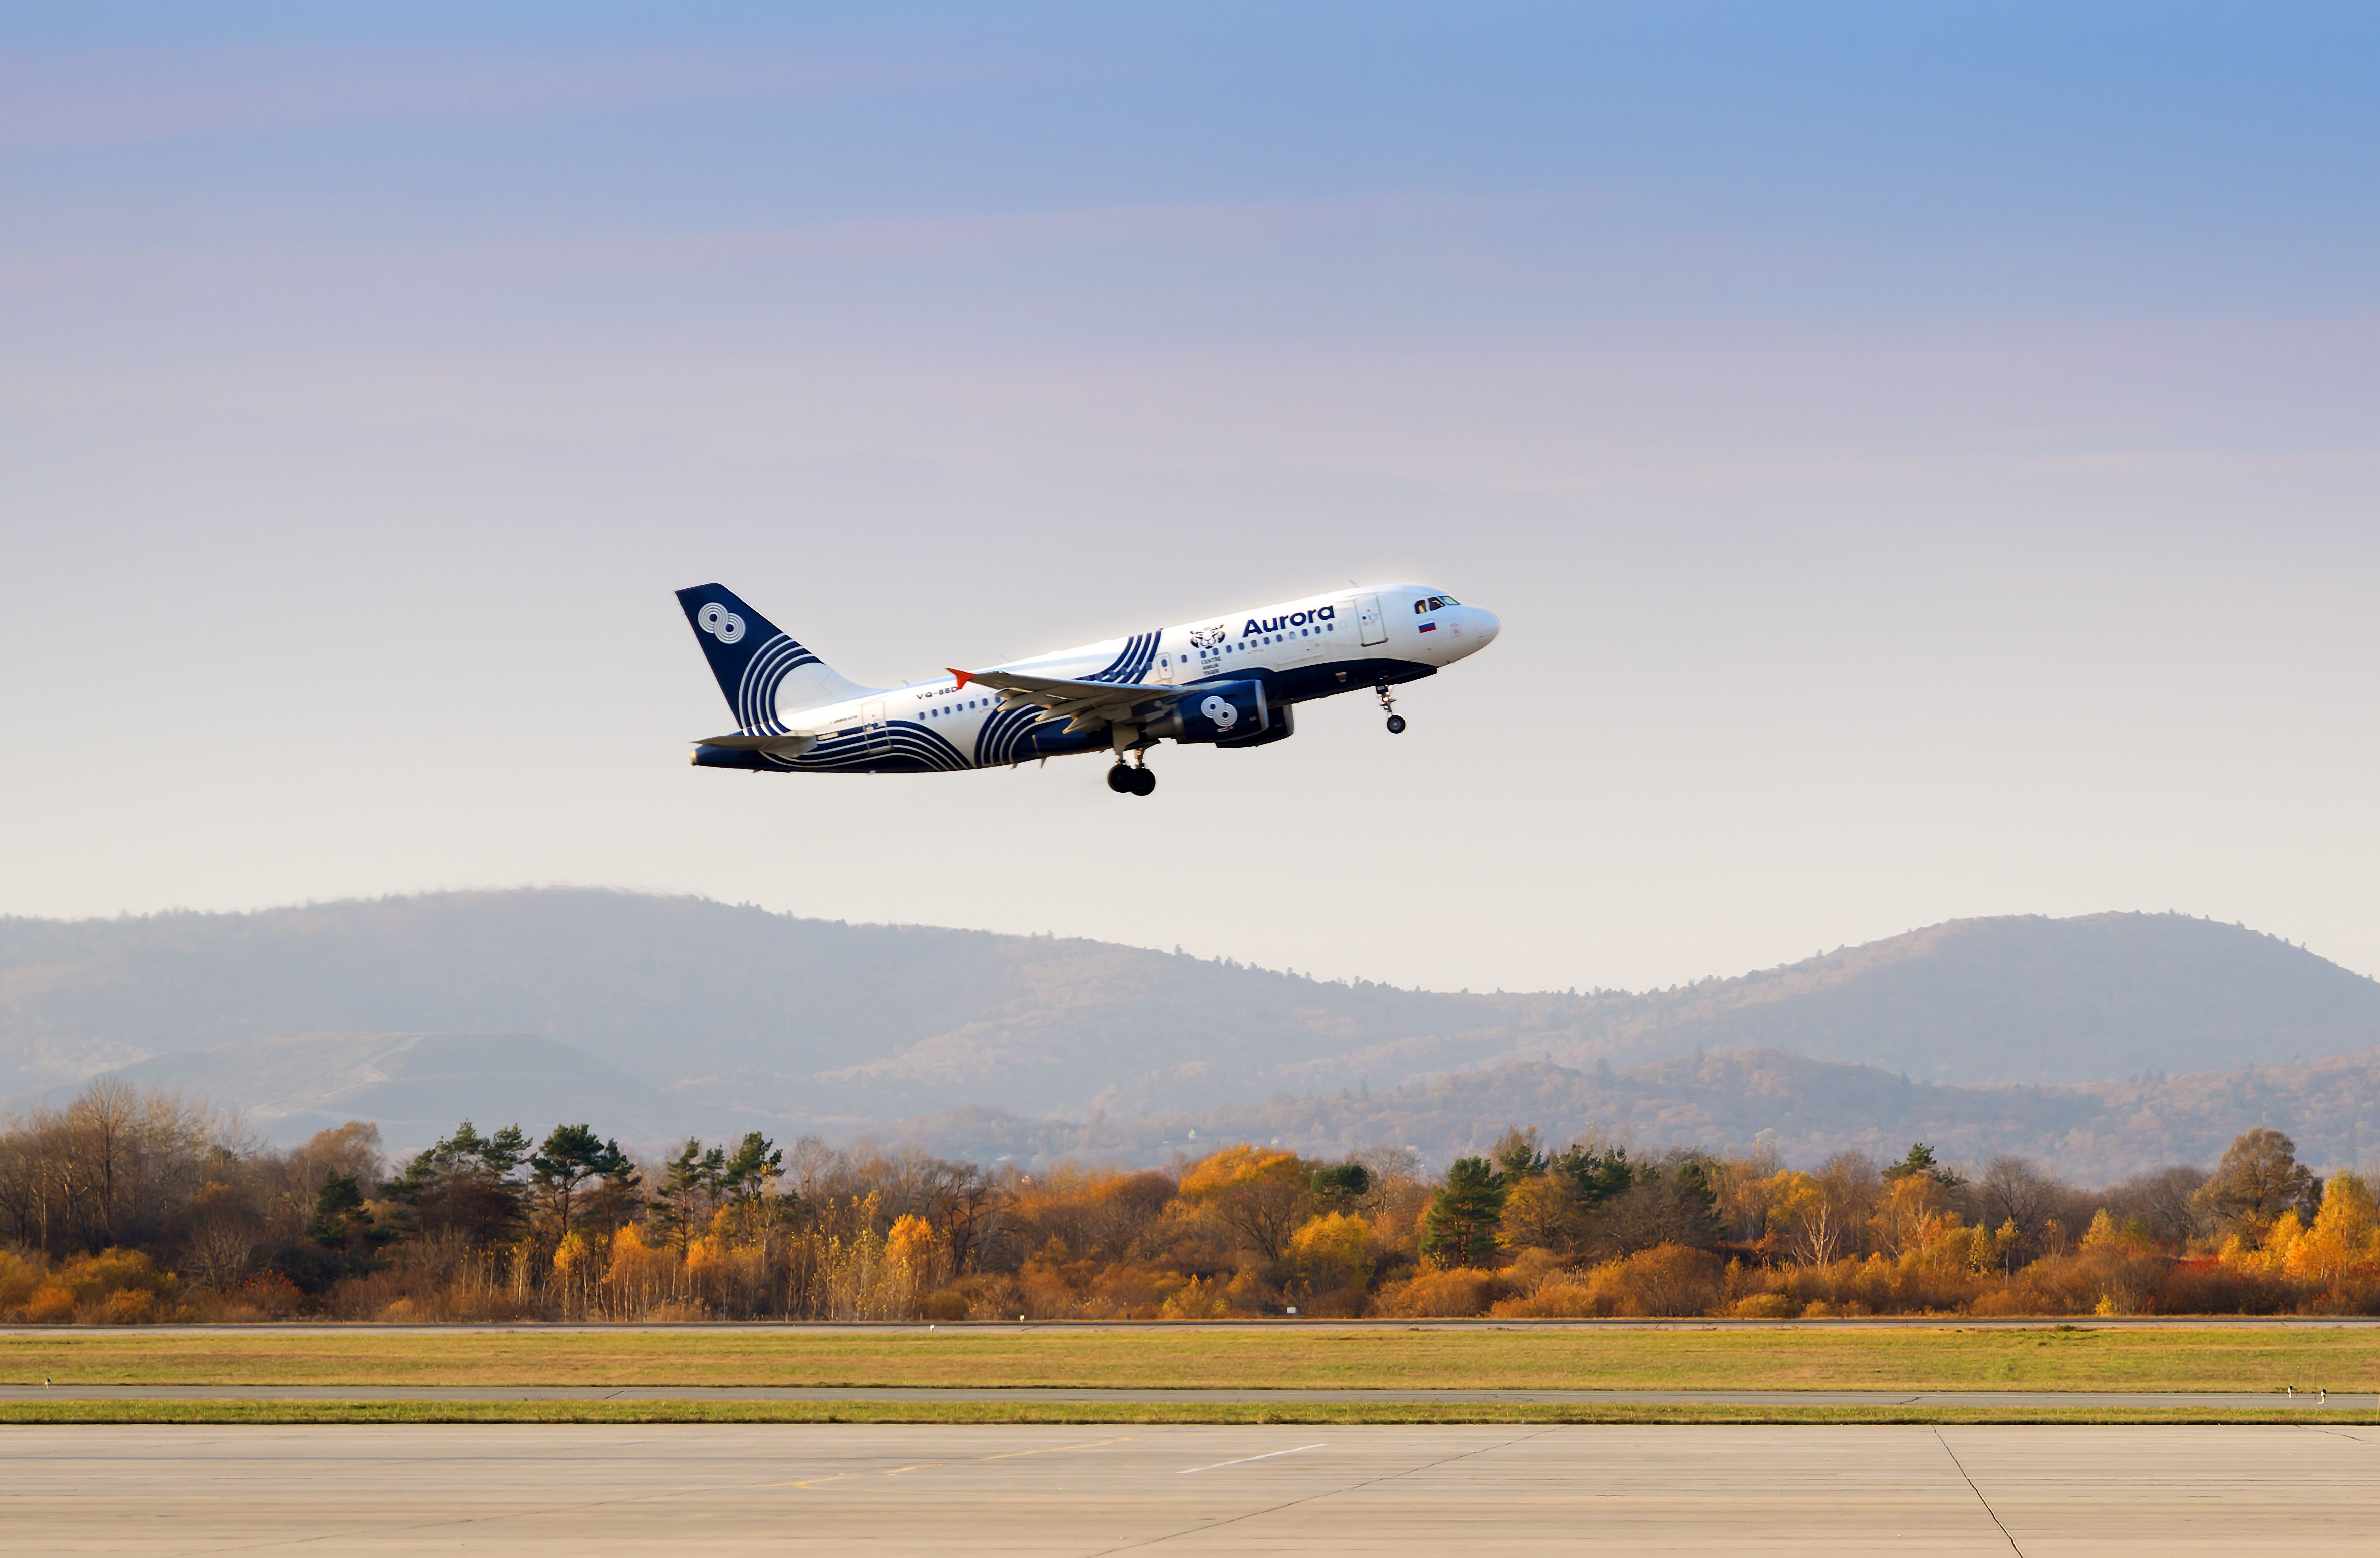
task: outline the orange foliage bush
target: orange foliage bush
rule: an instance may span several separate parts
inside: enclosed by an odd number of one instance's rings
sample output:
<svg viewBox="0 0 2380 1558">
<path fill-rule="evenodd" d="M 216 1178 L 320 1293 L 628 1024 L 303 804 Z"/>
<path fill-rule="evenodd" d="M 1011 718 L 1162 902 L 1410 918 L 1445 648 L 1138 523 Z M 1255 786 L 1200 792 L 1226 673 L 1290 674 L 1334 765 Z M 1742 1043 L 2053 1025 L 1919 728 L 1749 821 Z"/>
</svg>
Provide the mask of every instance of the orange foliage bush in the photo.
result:
<svg viewBox="0 0 2380 1558">
<path fill-rule="evenodd" d="M 94 1317 L 102 1324 L 131 1324 L 152 1323 L 174 1317 L 158 1303 L 154 1294 L 144 1289 L 129 1288 L 111 1294 Z"/>
<path fill-rule="evenodd" d="M 1383 1316 L 1423 1318 L 1467 1318 L 1487 1314 L 1496 1287 L 1492 1273 L 1471 1268 L 1423 1271 L 1409 1281 L 1383 1289 L 1375 1309 Z"/>
<path fill-rule="evenodd" d="M 1497 1300 L 1488 1311 L 1496 1318 L 1550 1319 L 1607 1318 L 1615 1311 L 1610 1295 L 1599 1291 L 1592 1283 L 1574 1279 L 1547 1282 L 1526 1295 Z"/>
<path fill-rule="evenodd" d="M 47 1279 L 47 1262 L 37 1255 L 29 1259 L 11 1250 L 0 1249 L 0 1311 L 14 1309 L 27 1304 Z"/>
<path fill-rule="evenodd" d="M 1675 1245 L 1663 1245 L 1597 1269 L 1596 1287 L 1610 1295 L 1616 1313 L 1634 1316 L 1678 1317 L 1707 1314 L 1718 1306 L 1724 1263 L 1716 1254 Z"/>
<path fill-rule="evenodd" d="M 25 1319 L 31 1323 L 66 1323 L 73 1321 L 78 1308 L 73 1294 L 63 1286 L 51 1283 L 36 1290 L 25 1305 L 24 1311 Z"/>
</svg>

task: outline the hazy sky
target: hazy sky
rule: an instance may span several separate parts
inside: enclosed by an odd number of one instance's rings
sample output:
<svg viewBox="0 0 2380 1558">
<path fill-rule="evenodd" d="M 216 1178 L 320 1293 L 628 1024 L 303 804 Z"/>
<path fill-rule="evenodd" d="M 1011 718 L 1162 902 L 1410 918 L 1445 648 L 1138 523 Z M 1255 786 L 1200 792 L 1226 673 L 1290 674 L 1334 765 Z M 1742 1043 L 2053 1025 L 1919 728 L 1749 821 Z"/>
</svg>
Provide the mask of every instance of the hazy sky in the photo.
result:
<svg viewBox="0 0 2380 1558">
<path fill-rule="evenodd" d="M 694 892 L 809 914 L 1084 934 L 1411 985 L 1639 987 L 1767 965 L 1961 915 L 2170 907 L 2263 928 L 2380 973 L 2380 22 L 2368 6 L 10 6 L 0 14 L 0 912 L 75 916 L 555 882 Z M 1246 753 L 1166 748 L 1154 799 L 1111 795 L 1097 759 L 962 776 L 769 778 L 692 771 L 685 753 L 725 712 L 670 591 L 722 578 L 855 679 L 885 683 L 1339 585 L 1348 578 L 1427 580 L 1503 616 L 1494 647 L 1409 693 L 1402 738 L 1359 697 L 1306 709 L 1293 742 Z"/>
</svg>

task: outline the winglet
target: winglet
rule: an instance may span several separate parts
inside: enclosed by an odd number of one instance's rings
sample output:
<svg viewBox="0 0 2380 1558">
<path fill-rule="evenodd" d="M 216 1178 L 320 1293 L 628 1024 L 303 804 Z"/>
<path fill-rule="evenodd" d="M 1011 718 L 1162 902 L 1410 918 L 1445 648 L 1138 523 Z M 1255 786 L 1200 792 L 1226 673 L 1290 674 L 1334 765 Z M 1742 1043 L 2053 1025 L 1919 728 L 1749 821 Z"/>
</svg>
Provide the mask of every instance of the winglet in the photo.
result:
<svg viewBox="0 0 2380 1558">
<path fill-rule="evenodd" d="M 956 685 L 959 689 L 964 689 L 974 678 L 974 674 L 953 667 L 946 667 L 956 680 Z"/>
</svg>

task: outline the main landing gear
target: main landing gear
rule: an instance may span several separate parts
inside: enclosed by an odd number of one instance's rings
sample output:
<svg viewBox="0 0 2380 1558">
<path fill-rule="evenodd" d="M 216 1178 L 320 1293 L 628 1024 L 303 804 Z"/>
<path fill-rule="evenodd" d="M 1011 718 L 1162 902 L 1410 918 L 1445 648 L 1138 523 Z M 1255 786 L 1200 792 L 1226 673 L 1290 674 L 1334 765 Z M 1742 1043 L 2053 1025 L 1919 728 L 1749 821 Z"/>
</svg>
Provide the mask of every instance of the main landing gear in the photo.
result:
<svg viewBox="0 0 2380 1558">
<path fill-rule="evenodd" d="M 1401 734 L 1405 730 L 1407 723 L 1403 717 L 1393 712 L 1395 700 L 1390 684 L 1384 681 L 1376 685 L 1376 691 L 1381 707 L 1388 712 L 1386 725 L 1390 734 Z"/>
<path fill-rule="evenodd" d="M 1128 793 L 1141 797 L 1152 795 L 1157 785 L 1157 774 L 1144 765 L 1129 765 L 1120 760 L 1110 769 L 1107 779 L 1110 788 L 1118 793 Z"/>
</svg>

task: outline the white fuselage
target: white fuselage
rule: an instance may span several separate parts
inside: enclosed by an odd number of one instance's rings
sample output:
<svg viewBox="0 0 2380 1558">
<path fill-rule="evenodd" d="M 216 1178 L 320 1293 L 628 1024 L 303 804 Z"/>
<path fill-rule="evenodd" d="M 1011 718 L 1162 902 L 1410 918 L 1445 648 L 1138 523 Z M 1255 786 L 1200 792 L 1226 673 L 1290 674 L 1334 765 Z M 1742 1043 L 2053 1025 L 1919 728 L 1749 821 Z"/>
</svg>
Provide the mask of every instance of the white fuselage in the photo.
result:
<svg viewBox="0 0 2380 1558">
<path fill-rule="evenodd" d="M 1283 705 L 1427 676 L 1485 647 L 1501 627 L 1494 615 L 1418 585 L 1365 586 L 1208 616 L 1148 632 L 1061 650 L 987 669 L 1062 678 L 1181 687 L 1215 680 L 1257 679 L 1266 683 L 1275 703 Z M 821 758 L 837 740 L 880 739 L 882 729 L 912 722 L 940 737 L 978 767 L 1017 760 L 1016 753 L 983 750 L 981 737 L 999 707 L 999 699 L 980 686 L 961 686 L 956 676 L 877 691 L 822 706 L 779 712 L 786 729 L 822 737 Z M 1105 739 L 1082 744 L 1084 749 L 1106 747 Z"/>
</svg>

